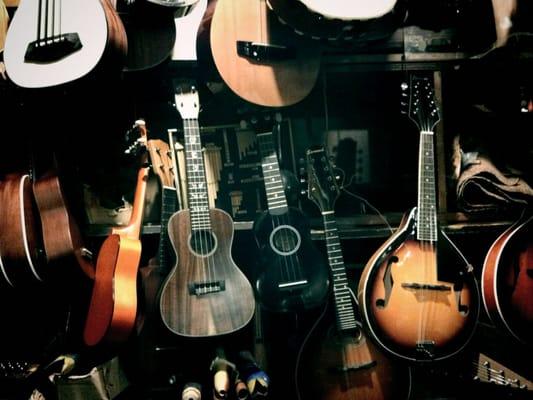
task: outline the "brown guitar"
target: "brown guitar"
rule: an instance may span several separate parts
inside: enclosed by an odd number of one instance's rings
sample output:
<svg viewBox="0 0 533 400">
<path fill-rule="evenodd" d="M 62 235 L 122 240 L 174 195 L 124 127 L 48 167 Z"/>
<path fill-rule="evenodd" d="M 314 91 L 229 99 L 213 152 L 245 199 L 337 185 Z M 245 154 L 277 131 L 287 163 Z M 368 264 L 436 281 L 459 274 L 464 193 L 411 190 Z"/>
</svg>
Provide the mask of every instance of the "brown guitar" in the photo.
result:
<svg viewBox="0 0 533 400">
<path fill-rule="evenodd" d="M 90 304 L 84 330 L 84 342 L 90 346 L 95 345 L 104 340 L 112 342 L 121 342 L 127 339 L 135 323 L 137 312 L 137 276 L 141 254 L 141 242 L 139 238 L 143 215 L 146 190 L 149 170 L 147 163 L 147 156 L 143 153 L 141 165 L 138 173 L 131 218 L 127 226 L 118 228 L 113 228 L 111 233 L 102 244 L 97 258 L 95 280 Z M 138 120 L 135 127 L 139 132 L 141 137 L 140 142 L 144 146 L 146 142 L 146 129 L 144 121 Z"/>
<path fill-rule="evenodd" d="M 482 292 L 485 308 L 490 318 L 495 325 L 501 328 L 523 343 L 532 343 L 533 333 L 533 214 L 526 212 L 516 222 L 502 233 L 492 245 L 487 254 L 484 263 L 482 277 Z"/>
<path fill-rule="evenodd" d="M 299 400 L 367 400 L 406 399 L 410 391 L 410 373 L 409 368 L 389 359 L 367 338 L 355 313 L 356 309 L 355 298 L 349 285 L 334 213 L 334 204 L 340 192 L 327 155 L 324 149 L 307 151 L 308 189 L 309 198 L 317 204 L 323 217 L 331 279 L 333 284 L 332 303 L 335 312 L 323 314 L 320 321 L 316 323 L 302 345 L 301 356 L 297 365 L 297 385 Z M 335 315 L 334 321 L 330 316 Z"/>
<path fill-rule="evenodd" d="M 55 262 L 63 262 L 72 257 L 85 275 L 91 279 L 94 279 L 94 266 L 91 261 L 91 253 L 85 248 L 79 228 L 72 214 L 70 213 L 65 194 L 61 186 L 59 177 L 54 170 L 50 170 L 43 176 L 37 179 L 33 184 L 33 191 L 38 209 L 41 222 L 44 248 L 46 259 L 49 264 Z"/>
<path fill-rule="evenodd" d="M 177 255 L 177 262 L 163 286 L 160 299 L 160 309 L 162 320 L 168 329 L 178 335 L 194 337 L 216 336 L 233 332 L 245 326 L 253 318 L 255 303 L 252 288 L 250 282 L 233 261 L 231 251 L 233 236 L 233 221 L 227 213 L 219 209 L 209 208 L 207 187 L 198 119 L 200 105 L 198 94 L 194 86 L 184 84 L 178 86 L 175 101 L 178 110 L 183 120 L 188 192 L 188 209 L 177 212 L 170 219 L 168 225 L 169 238 Z"/>
<path fill-rule="evenodd" d="M 420 130 L 418 188 L 418 205 L 405 216 L 395 234 L 384 243 L 368 261 L 361 277 L 358 289 L 359 304 L 364 321 L 373 340 L 391 355 L 411 361 L 427 361 L 443 359 L 459 352 L 469 341 L 474 331 L 479 312 L 479 293 L 472 267 L 454 244 L 439 227 L 437 219 L 436 188 L 435 182 L 433 129 L 440 119 L 434 97 L 432 76 L 412 74 L 410 85 L 411 90 L 409 116 L 417 125 Z"/>
<path fill-rule="evenodd" d="M 25 174 L 11 174 L 6 176 L 0 182 L 0 269 L 3 280 L 11 286 L 16 287 L 29 283 L 43 280 L 46 273 L 46 269 L 40 253 L 42 248 L 42 240 L 33 191 L 29 175 Z"/>
<path fill-rule="evenodd" d="M 210 28 L 210 45 L 216 68 L 225 82 L 235 94 L 248 101 L 262 106 L 277 107 L 292 105 L 300 101 L 310 93 L 316 82 L 320 65 L 320 47 L 295 34 L 280 23 L 269 9 L 265 0 L 217 0 Z"/>
</svg>

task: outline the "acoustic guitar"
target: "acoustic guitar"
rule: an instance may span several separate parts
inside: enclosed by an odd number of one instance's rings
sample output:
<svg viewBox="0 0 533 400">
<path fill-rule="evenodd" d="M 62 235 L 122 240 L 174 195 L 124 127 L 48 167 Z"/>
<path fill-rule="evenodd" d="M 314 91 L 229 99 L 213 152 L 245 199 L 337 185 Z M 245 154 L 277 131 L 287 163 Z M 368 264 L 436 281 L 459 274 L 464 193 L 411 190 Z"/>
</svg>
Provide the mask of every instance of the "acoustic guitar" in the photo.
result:
<svg viewBox="0 0 533 400">
<path fill-rule="evenodd" d="M 507 229 L 494 241 L 487 254 L 484 261 L 482 277 L 482 294 L 485 308 L 492 322 L 498 327 L 523 343 L 532 344 L 533 336 L 533 215 L 527 211 L 513 224 Z"/>
<path fill-rule="evenodd" d="M 258 275 L 255 286 L 258 301 L 268 310 L 276 312 L 294 312 L 321 306 L 326 300 L 329 286 L 328 271 L 322 256 L 311 240 L 310 229 L 307 219 L 298 209 L 288 206 L 277 154 L 273 138 L 271 120 L 270 127 L 257 127 L 261 132 L 256 134 L 258 142 L 267 200 L 268 210 L 262 213 L 254 222 L 253 230 L 260 252 L 258 263 Z"/>
<path fill-rule="evenodd" d="M 308 196 L 320 209 L 323 220 L 332 286 L 332 304 L 333 311 L 324 315 L 320 321 L 316 323 L 302 344 L 300 351 L 301 356 L 297 365 L 297 387 L 300 400 L 367 400 L 406 399 L 410 391 L 410 372 L 409 368 L 387 358 L 366 336 L 356 314 L 357 305 L 347 277 L 334 211 L 335 202 L 341 192 L 325 149 L 307 150 Z M 329 317 L 334 315 L 335 319 Z"/>
<path fill-rule="evenodd" d="M 21 87 L 40 88 L 63 84 L 79 79 L 95 69 L 98 64 L 104 67 L 120 65 L 127 51 L 127 39 L 123 24 L 108 0 L 74 0 L 64 1 L 22 0 L 10 24 L 5 43 L 4 58 L 7 74 L 14 83 Z"/>
<path fill-rule="evenodd" d="M 143 216 L 146 190 L 149 170 L 146 153 L 141 156 L 141 167 L 139 168 L 131 217 L 129 223 L 124 227 L 113 228 L 110 235 L 106 238 L 101 247 L 97 258 L 94 284 L 83 336 L 85 344 L 93 346 L 104 340 L 111 342 L 121 342 L 127 339 L 136 321 L 137 309 L 137 276 L 141 254 L 142 245 L 139 237 Z M 146 129 L 144 120 L 137 120 L 134 128 L 141 134 L 139 142 L 142 148 L 146 145 Z"/>
<path fill-rule="evenodd" d="M 50 169 L 45 175 L 41 176 L 33 182 L 33 191 L 41 222 L 44 251 L 47 263 L 64 263 L 73 260 L 86 276 L 91 279 L 94 279 L 94 266 L 92 262 L 92 255 L 89 250 L 85 247 L 82 236 L 76 221 L 69 208 L 67 199 L 61 184 L 60 179 L 57 173 L 54 169 Z"/>
<path fill-rule="evenodd" d="M 248 101 L 262 106 L 275 107 L 289 106 L 302 100 L 310 93 L 316 82 L 320 65 L 320 48 L 295 34 L 279 23 L 268 7 L 265 0 L 217 0 L 210 26 L 210 45 L 216 68 L 224 81 L 235 94 Z"/>
<path fill-rule="evenodd" d="M 16 173 L 5 176 L 0 182 L 0 237 L 0 269 L 3 280 L 11 286 L 17 287 L 32 283 L 43 281 L 46 271 L 46 267 L 42 255 L 42 238 L 35 200 L 29 175 Z"/>
<path fill-rule="evenodd" d="M 176 85 L 175 104 L 183 120 L 189 209 L 179 211 L 170 218 L 168 225 L 168 233 L 177 257 L 177 262 L 164 284 L 160 299 L 160 311 L 163 322 L 170 331 L 178 335 L 193 337 L 203 337 L 227 334 L 238 330 L 248 324 L 254 313 L 255 303 L 251 284 L 232 259 L 231 250 L 233 235 L 233 222 L 230 216 L 221 209 L 209 208 L 207 186 L 198 119 L 200 106 L 198 94 L 194 86 L 185 83 Z"/>
<path fill-rule="evenodd" d="M 441 120 L 434 96 L 432 75 L 412 74 L 410 80 L 410 98 L 408 115 L 416 124 L 420 131 L 418 181 L 418 206 L 405 215 L 398 229 L 373 255 L 367 263 L 361 277 L 358 289 L 358 298 L 364 322 L 371 337 L 383 350 L 396 357 L 411 361 L 428 361 L 444 359 L 460 351 L 469 341 L 474 331 L 479 312 L 479 291 L 472 267 L 455 245 L 442 230 L 438 224 L 434 159 L 434 126 Z"/>
</svg>

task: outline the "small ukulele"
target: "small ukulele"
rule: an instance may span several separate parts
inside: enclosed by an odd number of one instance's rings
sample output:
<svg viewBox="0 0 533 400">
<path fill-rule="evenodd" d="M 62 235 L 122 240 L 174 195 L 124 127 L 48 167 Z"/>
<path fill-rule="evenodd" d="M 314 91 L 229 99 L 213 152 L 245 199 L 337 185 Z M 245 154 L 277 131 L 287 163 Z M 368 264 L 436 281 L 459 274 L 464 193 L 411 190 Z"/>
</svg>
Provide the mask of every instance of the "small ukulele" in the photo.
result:
<svg viewBox="0 0 533 400">
<path fill-rule="evenodd" d="M 66 1 L 56 0 L 21 0 L 8 30 L 5 43 L 4 60 L 8 76 L 18 86 L 30 88 L 40 88 L 63 84 L 79 79 L 95 69 L 96 65 L 120 65 L 127 51 L 127 37 L 122 22 L 108 0 L 70 0 Z"/>
<path fill-rule="evenodd" d="M 104 340 L 112 342 L 121 342 L 127 339 L 135 323 L 137 312 L 137 275 L 141 254 L 141 242 L 139 238 L 143 215 L 145 198 L 149 169 L 147 165 L 147 155 L 143 153 L 140 167 L 137 176 L 137 181 L 131 217 L 127 227 L 113 228 L 111 234 L 106 238 L 101 247 L 97 259 L 94 285 L 84 331 L 84 340 L 87 345 L 92 346 L 97 344 Z M 144 121 L 138 120 L 135 125 L 135 129 L 139 130 L 141 147 L 146 145 L 146 129 Z"/>
<path fill-rule="evenodd" d="M 258 262 L 258 275 L 255 286 L 258 301 L 266 308 L 275 312 L 294 312 L 321 306 L 326 300 L 329 286 L 328 271 L 322 256 L 311 240 L 310 229 L 307 219 L 300 210 L 288 205 L 272 132 L 273 126 L 271 121 L 267 126 L 257 123 L 257 136 L 268 206 L 268 210 L 262 213 L 254 222 L 253 231 L 260 250 Z"/>
<path fill-rule="evenodd" d="M 170 218 L 168 225 L 168 231 L 171 242 L 177 255 L 177 261 L 162 289 L 160 300 L 160 308 L 162 320 L 169 330 L 178 335 L 194 337 L 216 336 L 236 331 L 248 324 L 254 313 L 255 303 L 252 288 L 249 281 L 233 261 L 231 251 L 234 227 L 231 217 L 225 212 L 216 208 L 209 208 L 207 186 L 198 118 L 200 106 L 198 93 L 193 85 L 186 84 L 178 84 L 175 99 L 176 106 L 183 120 L 188 192 L 188 209 L 179 211 Z"/>
</svg>

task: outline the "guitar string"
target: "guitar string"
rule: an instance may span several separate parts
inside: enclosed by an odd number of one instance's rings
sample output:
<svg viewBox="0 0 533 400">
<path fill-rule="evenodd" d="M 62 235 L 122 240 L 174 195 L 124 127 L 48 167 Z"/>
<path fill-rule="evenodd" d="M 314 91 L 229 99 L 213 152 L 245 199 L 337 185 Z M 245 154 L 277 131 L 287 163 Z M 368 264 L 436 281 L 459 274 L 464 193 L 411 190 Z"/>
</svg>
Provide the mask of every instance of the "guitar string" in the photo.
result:
<svg viewBox="0 0 533 400">
<path fill-rule="evenodd" d="M 493 369 L 495 368 L 488 367 L 477 361 L 472 360 L 472 365 L 477 368 L 477 375 L 481 374 L 479 368 L 482 367 L 481 371 L 488 380 L 493 380 L 501 383 L 505 385 L 512 383 L 518 386 L 518 382 L 513 382 L 513 379 L 503 377 L 501 374 L 505 372 L 503 369 L 499 370 Z M 520 381 L 525 379 L 522 378 L 514 378 Z M 527 383 L 523 383 L 526 387 L 527 387 Z M 494 374 L 495 376 L 490 375 Z"/>
<path fill-rule="evenodd" d="M 263 136 L 257 136 L 258 140 L 259 148 L 261 154 L 262 152 L 262 157 L 264 157 L 271 152 L 266 147 L 265 140 Z M 289 267 L 287 261 L 283 256 L 281 265 L 282 265 L 282 278 L 283 276 L 283 269 L 286 273 L 286 281 L 290 281 L 290 276 Z M 273 231 L 276 227 L 276 223 L 278 223 L 276 219 L 276 215 L 271 214 L 271 222 Z M 267 202 L 270 202 L 268 198 L 268 191 L 267 194 Z M 273 237 L 273 245 L 275 245 L 275 241 Z M 265 179 L 265 189 L 266 187 L 266 178 Z M 274 179 L 269 176 L 268 179 Z M 264 171 L 267 171 L 266 167 Z"/>
<path fill-rule="evenodd" d="M 278 171 L 278 175 L 282 188 L 282 196 L 284 200 L 287 211 L 278 218 L 282 225 L 288 226 L 292 226 L 290 219 L 288 203 L 285 195 L 282 176 L 278 158 L 274 145 L 273 136 L 273 130 L 269 139 L 269 145 L 271 145 L 270 151 L 275 157 Z M 301 277 L 297 272 L 299 268 L 299 259 L 293 254 L 284 256 L 291 268 L 292 276 L 288 279 L 294 282 L 298 281 Z M 283 250 L 289 249 L 294 249 L 294 242 L 290 239 L 294 237 L 294 233 L 290 231 L 289 227 L 280 230 Z"/>
<path fill-rule="evenodd" d="M 194 145 L 192 138 L 194 128 L 193 128 L 191 120 L 186 119 L 184 122 L 184 128 L 187 133 L 188 154 L 190 158 L 186 160 L 190 168 L 190 175 L 191 181 L 189 186 L 191 215 L 192 226 L 191 233 L 191 244 L 193 241 L 195 245 L 199 239 L 200 247 L 200 254 L 204 254 L 204 246 L 202 234 L 202 229 L 200 229 L 202 224 L 199 218 L 199 203 L 195 189 L 198 188 L 198 171 L 195 171 L 195 167 L 199 167 L 196 161 L 193 164 L 193 160 L 196 160 L 192 155 L 195 153 L 197 154 L 197 150 Z M 200 282 L 205 282 L 207 278 L 206 275 L 209 271 L 209 263 L 207 266 L 207 270 L 206 272 L 205 257 L 194 257 L 198 260 L 197 265 L 200 264 Z M 195 134 L 194 141 L 198 141 L 198 137 Z M 199 286 L 199 290 L 203 290 L 203 286 Z M 200 225 L 199 227 L 195 228 L 195 225 Z"/>
<path fill-rule="evenodd" d="M 197 150 L 197 160 L 199 160 L 199 166 L 198 177 L 201 182 L 197 182 L 197 186 L 199 183 L 203 189 L 204 195 L 201 202 L 206 204 L 201 207 L 206 207 L 200 211 L 204 214 L 202 220 L 202 225 L 207 224 L 207 228 L 201 230 L 202 246 L 202 254 L 206 254 L 205 259 L 207 259 L 208 281 L 206 282 L 216 282 L 216 270 L 212 256 L 212 254 L 206 255 L 213 250 L 209 245 L 210 242 L 213 246 L 215 242 L 213 239 L 212 229 L 210 221 L 210 211 L 206 176 L 205 163 L 202 150 L 202 146 L 199 123 L 197 119 L 192 119 L 195 131 Z M 205 249 L 204 251 L 203 244 L 205 244 Z"/>
<path fill-rule="evenodd" d="M 303 279 L 302 268 L 300 259 L 295 253 L 290 255 L 291 259 L 291 265 L 293 269 L 295 277 L 295 281 L 302 281 Z M 287 243 L 291 249 L 294 249 L 298 241 L 298 237 L 296 237 L 296 242 L 294 242 L 296 233 L 293 232 L 289 234 L 289 230 L 286 230 L 287 238 Z M 291 223 L 291 217 L 289 211 L 289 205 L 286 196 L 284 186 L 282 194 L 283 195 L 286 203 L 287 209 L 287 213 L 285 214 L 286 224 L 289 226 L 293 226 Z M 279 120 L 275 125 L 278 141 L 280 144 L 281 136 L 281 126 Z M 272 134 L 272 142 L 274 150 L 274 154 L 276 154 L 274 146 L 274 128 Z M 283 182 L 280 168 L 278 163 L 278 168 L 280 171 L 280 179 L 283 187 Z M 301 236 L 300 238 L 300 247 L 301 245 Z M 268 9 L 265 10 L 268 12 Z"/>
</svg>

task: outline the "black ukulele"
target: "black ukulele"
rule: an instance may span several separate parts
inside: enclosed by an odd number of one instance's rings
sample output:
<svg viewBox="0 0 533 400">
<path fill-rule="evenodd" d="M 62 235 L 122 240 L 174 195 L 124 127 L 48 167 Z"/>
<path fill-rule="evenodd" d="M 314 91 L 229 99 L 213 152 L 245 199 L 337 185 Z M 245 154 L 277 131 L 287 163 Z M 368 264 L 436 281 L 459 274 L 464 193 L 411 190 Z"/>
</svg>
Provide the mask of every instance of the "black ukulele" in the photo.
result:
<svg viewBox="0 0 533 400">
<path fill-rule="evenodd" d="M 283 181 L 273 140 L 272 126 L 270 130 L 259 129 L 257 134 L 266 193 L 268 209 L 255 220 L 253 229 L 260 249 L 259 270 L 256 285 L 257 300 L 268 310 L 276 312 L 289 312 L 313 308 L 322 304 L 326 300 L 329 284 L 327 267 L 320 252 L 313 244 L 310 235 L 310 230 L 307 219 L 298 209 L 288 206 Z"/>
</svg>

